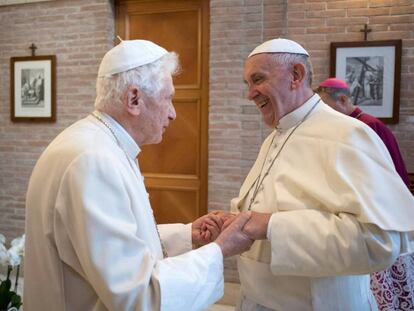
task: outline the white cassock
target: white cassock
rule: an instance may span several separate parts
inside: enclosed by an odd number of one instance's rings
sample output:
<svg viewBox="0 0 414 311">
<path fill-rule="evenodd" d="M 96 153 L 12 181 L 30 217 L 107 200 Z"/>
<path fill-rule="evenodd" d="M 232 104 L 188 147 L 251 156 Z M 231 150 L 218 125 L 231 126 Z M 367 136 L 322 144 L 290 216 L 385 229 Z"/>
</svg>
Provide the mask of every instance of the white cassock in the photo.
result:
<svg viewBox="0 0 414 311">
<path fill-rule="evenodd" d="M 162 249 L 143 179 L 135 160 L 140 148 L 120 125 L 108 116 L 96 112 L 111 126 L 122 144 L 124 151 L 118 146 L 111 132 L 100 122 L 91 116 L 79 121 L 61 133 L 47 148 L 34 168 L 27 193 L 24 304 L 25 311 L 61 310 L 70 311 L 139 310 L 202 310 L 223 296 L 223 258 L 219 246 L 213 243 L 191 251 L 191 225 L 159 225 L 159 231 L 170 257 L 163 259 Z"/>
<path fill-rule="evenodd" d="M 242 310 L 314 310 L 323 311 L 376 310 L 376 304 L 369 287 L 369 273 L 383 269 L 392 264 L 399 254 L 410 250 L 410 242 L 407 232 L 414 231 L 414 199 L 396 172 L 387 150 L 376 134 L 365 124 L 335 111 L 321 101 L 311 110 L 320 97 L 316 94 L 302 106 L 281 119 L 277 129 L 264 141 L 256 161 L 241 188 L 239 197 L 232 200 L 232 210 L 247 210 L 256 188 L 258 192 L 252 201 L 251 210 L 272 214 L 268 227 L 267 240 L 254 242 L 252 248 L 239 257 L 238 264 L 241 283 L 242 298 L 238 308 Z M 258 177 L 262 171 L 260 181 L 267 170 L 269 174 L 260 184 Z M 309 116 L 299 124 L 310 110 Z"/>
</svg>

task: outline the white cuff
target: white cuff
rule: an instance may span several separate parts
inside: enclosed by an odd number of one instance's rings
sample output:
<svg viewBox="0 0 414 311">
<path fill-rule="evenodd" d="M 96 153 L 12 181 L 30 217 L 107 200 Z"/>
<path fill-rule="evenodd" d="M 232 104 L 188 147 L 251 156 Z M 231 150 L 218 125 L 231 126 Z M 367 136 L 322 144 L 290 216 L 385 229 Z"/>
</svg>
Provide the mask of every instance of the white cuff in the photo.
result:
<svg viewBox="0 0 414 311">
<path fill-rule="evenodd" d="M 276 213 L 273 213 L 270 218 L 268 223 L 267 232 L 267 238 L 270 242 L 271 239 L 272 227 L 272 220 L 276 215 Z"/>
</svg>

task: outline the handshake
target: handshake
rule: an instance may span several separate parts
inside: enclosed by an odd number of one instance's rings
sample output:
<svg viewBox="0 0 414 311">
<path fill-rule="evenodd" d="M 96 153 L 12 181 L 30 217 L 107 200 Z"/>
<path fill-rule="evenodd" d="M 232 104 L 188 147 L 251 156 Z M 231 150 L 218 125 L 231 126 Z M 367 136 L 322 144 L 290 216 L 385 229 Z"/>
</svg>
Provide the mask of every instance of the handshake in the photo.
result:
<svg viewBox="0 0 414 311">
<path fill-rule="evenodd" d="M 267 238 L 267 230 L 268 224 L 271 214 L 254 212 L 242 212 L 238 214 L 234 214 L 223 211 L 214 211 L 195 220 L 192 224 L 192 241 L 194 245 L 199 246 L 207 244 L 214 241 L 218 244 L 222 251 L 224 257 L 232 256 L 249 250 L 252 244 L 256 240 L 262 240 Z"/>
</svg>

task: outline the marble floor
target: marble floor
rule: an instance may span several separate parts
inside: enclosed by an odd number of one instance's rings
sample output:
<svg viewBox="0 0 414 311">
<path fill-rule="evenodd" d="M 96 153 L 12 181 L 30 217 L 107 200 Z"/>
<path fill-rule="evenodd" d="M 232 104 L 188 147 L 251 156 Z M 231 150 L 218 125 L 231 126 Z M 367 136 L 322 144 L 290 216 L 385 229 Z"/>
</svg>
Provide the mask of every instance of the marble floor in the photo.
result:
<svg viewBox="0 0 414 311">
<path fill-rule="evenodd" d="M 220 304 L 215 304 L 203 311 L 234 311 L 235 306 L 224 305 Z"/>
</svg>

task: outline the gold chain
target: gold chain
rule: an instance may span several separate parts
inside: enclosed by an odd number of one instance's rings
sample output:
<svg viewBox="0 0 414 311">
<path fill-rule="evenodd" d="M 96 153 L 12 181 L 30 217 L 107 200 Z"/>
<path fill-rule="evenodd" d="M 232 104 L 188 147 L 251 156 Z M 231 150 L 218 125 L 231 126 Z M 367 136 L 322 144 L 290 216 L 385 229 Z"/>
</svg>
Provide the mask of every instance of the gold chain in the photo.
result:
<svg viewBox="0 0 414 311">
<path fill-rule="evenodd" d="M 94 113 L 90 114 L 93 116 L 104 125 L 104 126 L 108 128 L 108 129 L 114 137 L 118 145 L 125 155 L 130 166 L 136 176 L 138 177 L 136 174 L 131 162 L 131 160 L 126 151 L 123 147 L 115 132 L 109 124 L 98 115 Z M 161 239 L 161 238 L 157 225 L 154 214 L 153 215 L 152 213 L 155 226 L 160 242 L 162 250 L 163 256 L 164 258 L 168 257 L 168 254 L 164 245 Z"/>
</svg>

